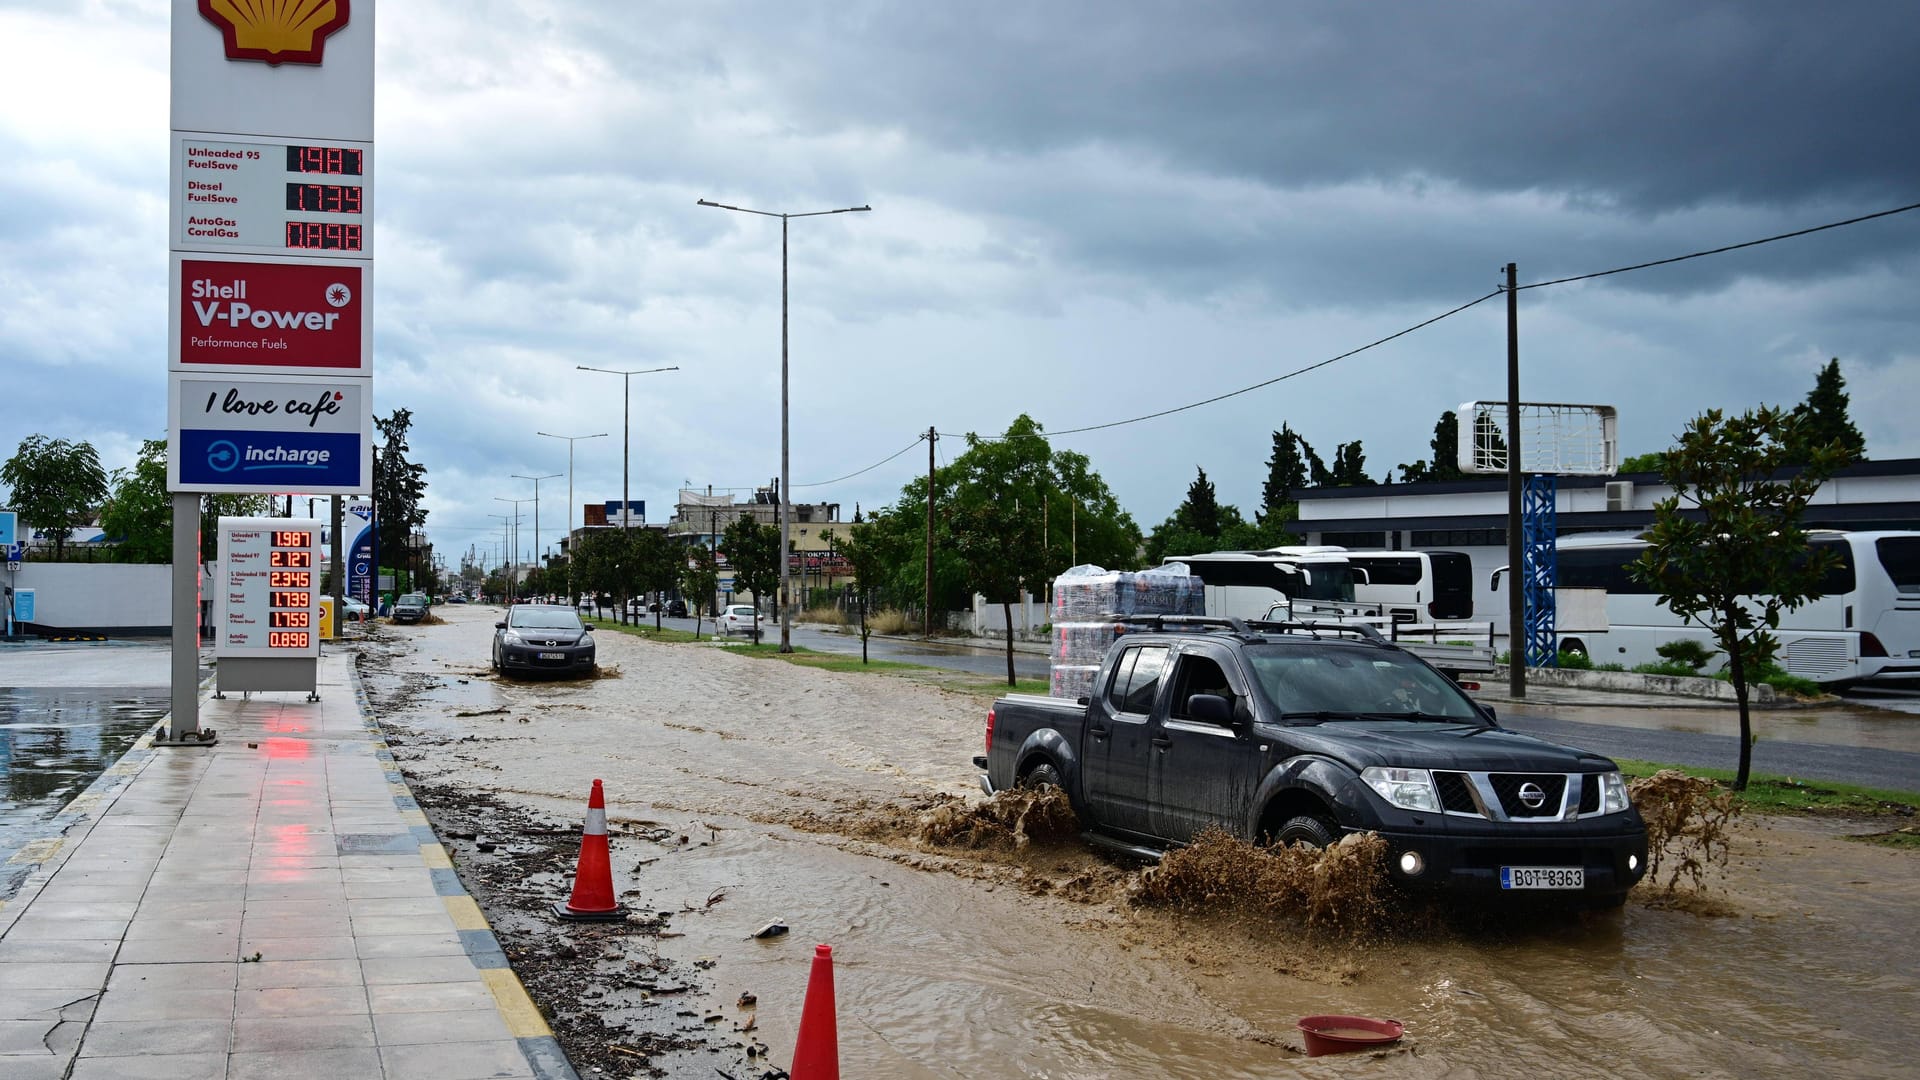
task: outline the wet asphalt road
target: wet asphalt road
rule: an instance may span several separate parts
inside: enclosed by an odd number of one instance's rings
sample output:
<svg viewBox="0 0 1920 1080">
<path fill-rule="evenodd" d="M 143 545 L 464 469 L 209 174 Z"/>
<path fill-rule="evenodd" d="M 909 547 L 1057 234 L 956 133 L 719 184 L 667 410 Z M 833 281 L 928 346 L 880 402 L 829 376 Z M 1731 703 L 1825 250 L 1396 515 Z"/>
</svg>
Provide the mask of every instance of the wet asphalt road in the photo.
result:
<svg viewBox="0 0 1920 1080">
<path fill-rule="evenodd" d="M 1609 756 L 1692 766 L 1732 769 L 1737 763 L 1739 740 L 1737 735 L 1654 729 L 1579 721 L 1504 711 L 1499 718 L 1503 727 Z M 1763 738 L 1753 746 L 1752 770 L 1808 780 L 1853 784 L 1907 792 L 1920 791 L 1920 753 L 1806 742 L 1777 741 Z M 1725 725 L 1729 732 L 1737 732 L 1737 719 L 1729 716 Z"/>
</svg>

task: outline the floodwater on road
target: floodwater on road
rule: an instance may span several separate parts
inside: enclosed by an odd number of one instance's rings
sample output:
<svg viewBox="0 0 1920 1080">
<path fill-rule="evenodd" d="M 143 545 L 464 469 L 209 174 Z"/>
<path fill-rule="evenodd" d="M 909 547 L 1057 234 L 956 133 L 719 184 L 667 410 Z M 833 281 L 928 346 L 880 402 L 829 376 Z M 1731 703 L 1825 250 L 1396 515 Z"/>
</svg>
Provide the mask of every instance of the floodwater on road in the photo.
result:
<svg viewBox="0 0 1920 1080">
<path fill-rule="evenodd" d="M 55 645 L 31 643 L 0 645 L 0 868 L 25 844 L 44 837 L 54 816 L 169 712 L 165 643 L 96 643 Z M 17 886 L 16 875 L 0 874 L 0 898 Z M 20 865 L 21 876 L 31 867 Z"/>
<path fill-rule="evenodd" d="M 1634 899 L 1617 915 L 1418 919 L 1394 933 L 1358 941 L 1309 937 L 1296 925 L 1141 907 L 1128 901 L 1140 871 L 1070 843 L 1001 854 L 930 848 L 885 827 L 888 807 L 942 795 L 978 797 L 969 757 L 980 751 L 986 700 L 883 675 L 839 675 L 704 645 L 661 645 L 603 631 L 600 660 L 618 673 L 594 681 L 504 684 L 486 670 L 492 608 L 441 609 L 447 625 L 393 628 L 399 647 L 371 645 L 362 669 L 404 768 L 437 786 L 464 783 L 558 821 L 579 822 L 592 779 L 604 778 L 613 828 L 615 890 L 643 909 L 673 910 L 675 937 L 652 946 L 687 962 L 712 962 L 698 998 L 673 1007 L 734 1016 L 742 992 L 758 995 L 757 1033 L 787 1063 L 815 941 L 834 944 L 840 1054 L 848 1075 L 915 1077 L 1152 1077 L 1612 1075 L 1634 1077 L 1785 1075 L 1909 1076 L 1920 1053 L 1920 940 L 1909 924 L 1920 903 L 1920 864 L 1914 853 L 1844 839 L 1872 826 L 1776 817 L 1743 822 L 1710 902 L 1670 910 Z M 1390 1053 L 1310 1059 L 1300 1056 L 1296 1019 L 1324 1012 L 1402 1019 L 1409 1037 Z M 789 935 L 754 941 L 752 930 L 776 919 L 792 927 Z M 684 1075 L 714 1075 L 688 1062 Z"/>
</svg>

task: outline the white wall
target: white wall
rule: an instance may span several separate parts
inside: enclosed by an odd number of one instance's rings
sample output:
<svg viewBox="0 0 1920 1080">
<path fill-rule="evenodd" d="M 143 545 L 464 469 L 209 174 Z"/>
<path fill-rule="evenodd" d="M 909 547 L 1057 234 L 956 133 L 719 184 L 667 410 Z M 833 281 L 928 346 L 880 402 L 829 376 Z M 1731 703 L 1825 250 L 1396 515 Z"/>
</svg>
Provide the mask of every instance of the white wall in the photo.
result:
<svg viewBox="0 0 1920 1080">
<path fill-rule="evenodd" d="M 0 579 L 16 588 L 35 589 L 35 627 L 61 629 L 163 629 L 170 626 L 170 565 L 142 564 L 74 563 L 26 563 L 13 575 L 0 570 Z"/>
</svg>

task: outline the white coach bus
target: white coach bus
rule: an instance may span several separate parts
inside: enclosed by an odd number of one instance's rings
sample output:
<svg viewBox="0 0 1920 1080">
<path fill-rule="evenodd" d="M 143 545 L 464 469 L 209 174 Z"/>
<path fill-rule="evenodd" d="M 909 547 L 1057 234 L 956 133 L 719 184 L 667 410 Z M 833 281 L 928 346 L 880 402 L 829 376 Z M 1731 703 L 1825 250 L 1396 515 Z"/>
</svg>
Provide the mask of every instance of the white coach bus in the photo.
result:
<svg viewBox="0 0 1920 1080">
<path fill-rule="evenodd" d="M 1781 614 L 1781 625 L 1775 633 L 1781 644 L 1776 661 L 1791 674 L 1830 686 L 1881 677 L 1920 678 L 1920 532 L 1851 532 L 1808 530 L 1812 546 L 1837 553 L 1839 562 L 1818 588 L 1823 597 Z M 1559 634 L 1559 649 L 1586 654 L 1594 663 L 1619 663 L 1628 667 L 1660 661 L 1656 647 L 1685 637 L 1717 649 L 1709 630 L 1683 622 L 1660 602 L 1656 590 L 1634 578 L 1628 568 L 1648 545 L 1641 539 L 1616 536 L 1572 536 L 1557 541 L 1557 585 L 1562 588 L 1604 589 L 1608 630 Z"/>
</svg>

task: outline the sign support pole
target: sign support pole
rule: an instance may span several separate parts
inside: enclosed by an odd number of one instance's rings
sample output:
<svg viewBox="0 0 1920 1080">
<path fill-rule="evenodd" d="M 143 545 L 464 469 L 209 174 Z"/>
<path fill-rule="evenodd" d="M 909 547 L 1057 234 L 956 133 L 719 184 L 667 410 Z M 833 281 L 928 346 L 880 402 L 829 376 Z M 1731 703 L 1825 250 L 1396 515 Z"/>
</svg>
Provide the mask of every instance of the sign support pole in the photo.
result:
<svg viewBox="0 0 1920 1080">
<path fill-rule="evenodd" d="M 191 747 L 210 746 L 218 742 L 215 731 L 200 729 L 198 707 L 199 696 L 200 588 L 200 496 L 195 493 L 176 493 L 171 496 L 173 513 L 171 607 L 171 711 L 165 736 L 154 740 L 156 746 Z"/>
</svg>

